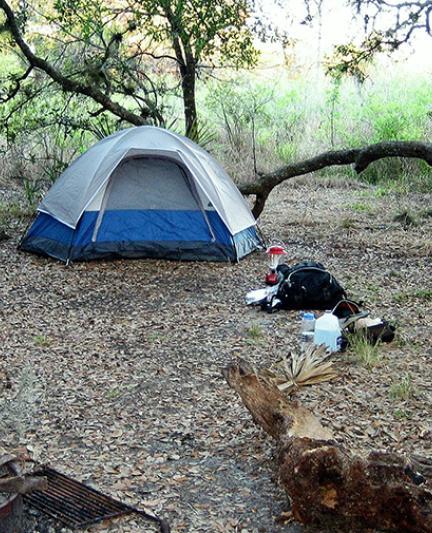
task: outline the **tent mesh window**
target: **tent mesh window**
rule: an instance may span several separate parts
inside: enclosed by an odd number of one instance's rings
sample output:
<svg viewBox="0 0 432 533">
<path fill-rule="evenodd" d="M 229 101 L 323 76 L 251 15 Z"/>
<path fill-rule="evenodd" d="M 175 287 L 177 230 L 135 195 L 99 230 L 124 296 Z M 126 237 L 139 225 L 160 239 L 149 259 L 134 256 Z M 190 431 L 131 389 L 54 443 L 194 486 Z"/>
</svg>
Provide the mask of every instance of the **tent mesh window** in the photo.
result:
<svg viewBox="0 0 432 533">
<path fill-rule="evenodd" d="M 199 210 L 200 208 L 189 187 L 185 173 L 180 166 L 171 161 L 158 158 L 148 158 L 135 158 L 124 161 L 112 175 L 109 193 L 105 209 L 112 210 L 134 209 L 139 210 L 182 210 L 186 211 Z"/>
</svg>

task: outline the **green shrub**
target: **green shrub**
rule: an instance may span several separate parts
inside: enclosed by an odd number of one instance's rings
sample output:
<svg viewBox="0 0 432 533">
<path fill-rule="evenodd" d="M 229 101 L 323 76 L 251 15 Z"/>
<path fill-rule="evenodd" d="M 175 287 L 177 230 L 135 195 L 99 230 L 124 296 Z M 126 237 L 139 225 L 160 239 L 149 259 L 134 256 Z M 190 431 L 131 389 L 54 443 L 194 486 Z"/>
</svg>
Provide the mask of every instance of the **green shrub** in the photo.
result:
<svg viewBox="0 0 432 533">
<path fill-rule="evenodd" d="M 197 102 L 201 127 L 206 146 L 237 180 L 254 179 L 255 160 L 258 170 L 264 171 L 329 150 L 363 146 L 376 142 L 395 140 L 426 140 L 431 138 L 432 128 L 431 99 L 432 79 L 426 75 L 408 79 L 402 71 L 384 72 L 371 68 L 369 79 L 362 84 L 344 78 L 336 87 L 329 79 L 318 81 L 307 76 L 293 78 L 282 70 L 273 72 L 270 83 L 260 74 L 242 71 L 220 80 L 208 79 L 198 81 Z M 45 189 L 67 165 L 96 140 L 128 125 L 119 122 L 108 113 L 90 117 L 97 107 L 88 99 L 67 95 L 51 88 L 41 97 L 36 97 L 8 120 L 8 128 L 0 132 L 0 173 L 4 179 L 20 178 L 29 205 L 34 204 L 39 197 L 38 180 L 46 182 Z M 412 159 L 390 158 L 372 163 L 359 177 L 385 191 L 403 194 L 409 191 L 432 192 L 432 169 L 424 162 Z M 181 131 L 183 123 L 181 101 L 173 93 L 162 96 L 168 128 Z M 351 179 L 358 179 L 351 166 L 325 168 L 319 176 L 331 177 L 343 175 Z M 17 70 L 17 61 L 10 56 L 0 59 L 0 72 Z M 11 102 L 0 106 L 0 125 L 11 110 Z M 173 84 L 164 73 L 160 83 Z"/>
</svg>

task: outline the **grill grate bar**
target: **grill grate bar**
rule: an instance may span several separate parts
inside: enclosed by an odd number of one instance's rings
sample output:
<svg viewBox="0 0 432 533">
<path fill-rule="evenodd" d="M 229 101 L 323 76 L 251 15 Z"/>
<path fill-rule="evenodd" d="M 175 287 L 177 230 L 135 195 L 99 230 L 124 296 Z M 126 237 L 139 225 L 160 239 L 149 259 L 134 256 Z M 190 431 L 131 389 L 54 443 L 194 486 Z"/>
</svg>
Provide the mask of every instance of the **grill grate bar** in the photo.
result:
<svg viewBox="0 0 432 533">
<path fill-rule="evenodd" d="M 68 514 L 65 515 L 62 509 L 59 509 L 57 504 L 52 499 L 48 499 L 40 495 L 33 493 L 29 498 L 28 494 L 24 499 L 33 507 L 66 524 L 70 527 L 79 525 L 82 519 L 78 519 Z M 65 523 L 65 517 L 67 521 Z"/>
<path fill-rule="evenodd" d="M 48 499 L 40 495 L 34 495 L 28 499 L 32 506 L 60 521 L 69 527 L 72 526 L 76 527 L 89 525 L 106 519 L 111 518 L 125 514 L 129 514 L 134 511 L 128 509 L 110 513 L 108 512 L 96 515 L 92 515 L 85 517 L 71 512 L 67 509 L 61 508 L 56 500 L 50 498 Z"/>
<path fill-rule="evenodd" d="M 105 512 L 102 508 L 98 510 L 94 509 L 94 511 L 92 512 L 80 505 L 79 501 L 73 500 L 68 500 L 66 496 L 57 495 L 55 491 L 50 490 L 43 493 L 32 493 L 35 497 L 42 505 L 45 503 L 53 505 L 63 514 L 68 516 L 73 520 L 81 521 L 84 519 L 90 519 L 94 516 L 95 512 Z"/>
<path fill-rule="evenodd" d="M 135 512 L 133 508 L 80 483 L 46 466 L 44 469 L 33 474 L 37 476 L 46 476 L 48 480 L 48 489 L 44 491 L 34 491 L 24 497 L 33 506 L 65 524 L 72 527 L 85 526 L 110 518 Z"/>
<path fill-rule="evenodd" d="M 47 476 L 49 484 L 49 488 L 51 488 L 62 490 L 67 494 L 75 493 L 78 496 L 90 497 L 93 501 L 98 502 L 104 506 L 110 506 L 116 509 L 125 507 L 124 504 L 104 494 L 97 490 L 82 483 L 76 481 L 47 467 L 43 471 L 33 474 L 36 475 L 40 475 Z"/>
<path fill-rule="evenodd" d="M 59 499 L 64 497 L 69 499 L 78 500 L 78 505 L 81 497 L 87 498 L 86 503 L 86 507 L 92 508 L 96 511 L 103 511 L 106 509 L 111 509 L 115 511 L 119 510 L 119 503 L 116 502 L 106 501 L 106 497 L 98 494 L 92 494 L 92 499 L 88 498 L 88 493 L 87 489 L 88 487 L 84 486 L 84 490 L 82 487 L 73 487 L 73 491 L 68 489 L 72 489 L 72 487 L 68 486 L 67 482 L 61 479 L 58 479 L 56 484 L 52 483 L 49 487 L 49 494 L 58 495 Z M 121 503 L 120 508 L 125 507 Z M 51 476 L 47 476 L 49 481 Z"/>
<path fill-rule="evenodd" d="M 123 503 L 66 476 L 45 465 L 40 471 L 32 472 L 32 476 L 46 476 L 48 481 L 48 488 L 44 491 L 34 491 L 24 496 L 25 500 L 31 505 L 69 527 L 85 527 L 104 520 L 128 514 L 135 513 L 146 519 L 158 524 L 162 533 L 170 533 L 170 528 L 166 521 L 156 516 Z"/>
</svg>

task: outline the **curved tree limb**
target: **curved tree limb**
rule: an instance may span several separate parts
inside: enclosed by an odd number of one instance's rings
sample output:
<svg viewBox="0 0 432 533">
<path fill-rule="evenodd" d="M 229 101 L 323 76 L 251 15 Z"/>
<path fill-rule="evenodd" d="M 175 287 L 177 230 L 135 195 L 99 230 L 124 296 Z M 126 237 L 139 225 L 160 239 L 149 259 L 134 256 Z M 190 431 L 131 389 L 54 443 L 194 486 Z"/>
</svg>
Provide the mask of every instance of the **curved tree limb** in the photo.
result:
<svg viewBox="0 0 432 533">
<path fill-rule="evenodd" d="M 137 126 L 143 125 L 147 123 L 147 119 L 151 117 L 153 113 L 150 109 L 141 108 L 141 115 L 135 114 L 111 99 L 105 94 L 95 87 L 73 79 L 64 75 L 45 59 L 35 55 L 21 34 L 16 18 L 12 9 L 9 5 L 6 0 L 0 0 L 0 9 L 2 9 L 6 17 L 6 27 L 12 35 L 15 42 L 27 60 L 30 66 L 44 71 L 52 80 L 59 84 L 64 91 L 84 95 L 91 98 L 113 114 L 130 123 Z"/>
<path fill-rule="evenodd" d="M 33 65 L 29 65 L 24 73 L 20 76 L 15 76 L 10 79 L 14 82 L 14 87 L 4 97 L 0 96 L 0 103 L 2 104 L 7 102 L 13 99 L 17 94 L 21 88 L 21 82 L 25 80 L 29 76 L 33 69 Z"/>
<path fill-rule="evenodd" d="M 351 149 L 325 152 L 309 159 L 287 165 L 275 171 L 263 174 L 258 174 L 258 180 L 250 183 L 240 184 L 239 189 L 244 195 L 257 195 L 253 211 L 254 215 L 257 219 L 264 209 L 265 203 L 270 193 L 276 186 L 289 179 L 306 174 L 332 166 L 354 165 L 354 170 L 359 174 L 367 169 L 369 165 L 375 161 L 389 157 L 405 157 L 422 159 L 432 167 L 432 143 L 412 141 L 389 141 L 371 145 L 358 149 Z"/>
</svg>

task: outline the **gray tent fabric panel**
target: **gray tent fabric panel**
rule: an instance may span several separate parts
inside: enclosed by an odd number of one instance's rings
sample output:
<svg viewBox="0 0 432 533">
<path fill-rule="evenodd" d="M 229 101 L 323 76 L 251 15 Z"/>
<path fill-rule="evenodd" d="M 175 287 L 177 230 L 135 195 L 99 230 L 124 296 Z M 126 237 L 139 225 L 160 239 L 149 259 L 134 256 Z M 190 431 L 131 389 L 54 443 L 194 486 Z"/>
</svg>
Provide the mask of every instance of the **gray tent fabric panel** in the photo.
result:
<svg viewBox="0 0 432 533">
<path fill-rule="evenodd" d="M 85 204 L 89 201 L 99 188 L 99 183 L 95 182 L 93 178 L 100 170 L 100 168 L 108 163 L 112 165 L 117 160 L 118 155 L 112 153 L 113 137 L 107 137 L 94 145 L 75 160 L 71 164 L 54 183 L 40 204 L 38 210 L 51 215 L 61 222 L 70 227 L 75 228 L 78 223 L 82 211 L 81 206 L 84 208 Z M 119 137 L 123 132 L 118 132 L 114 137 Z M 63 200 L 67 198 L 67 203 Z"/>
<path fill-rule="evenodd" d="M 233 236 L 233 240 L 236 251 L 237 259 L 241 259 L 249 254 L 254 251 L 263 248 L 263 242 L 257 231 L 256 226 L 252 226 L 249 228 L 245 229 Z"/>
<path fill-rule="evenodd" d="M 176 210 L 198 210 L 199 208 L 186 181 L 185 173 L 177 164 L 171 161 L 157 158 L 143 157 L 123 161 L 111 176 L 112 183 L 106 205 L 107 210 L 139 209 Z"/>
<path fill-rule="evenodd" d="M 182 157 L 185 161 L 187 168 L 191 167 L 196 169 L 195 175 L 199 176 L 198 183 L 212 201 L 216 209 L 223 220 L 232 233 L 236 233 L 256 224 L 256 222 L 250 210 L 248 203 L 230 177 L 219 163 L 207 152 L 188 138 L 179 136 L 182 143 L 186 149 L 180 152 Z M 171 131 L 167 134 L 173 135 Z"/>
<path fill-rule="evenodd" d="M 131 151 L 148 155 L 166 152 L 181 158 L 190 172 L 199 191 L 208 198 L 232 234 L 257 224 L 246 202 L 226 172 L 215 162 L 211 156 L 193 142 L 186 138 L 163 129 L 150 126 L 143 126 L 126 129 L 99 142 L 71 164 L 52 187 L 38 208 L 42 212 L 49 214 L 67 226 L 75 228 L 83 212 L 101 188 L 105 186 L 112 173 L 121 162 Z M 66 197 L 69 202 L 63 202 Z"/>
</svg>

